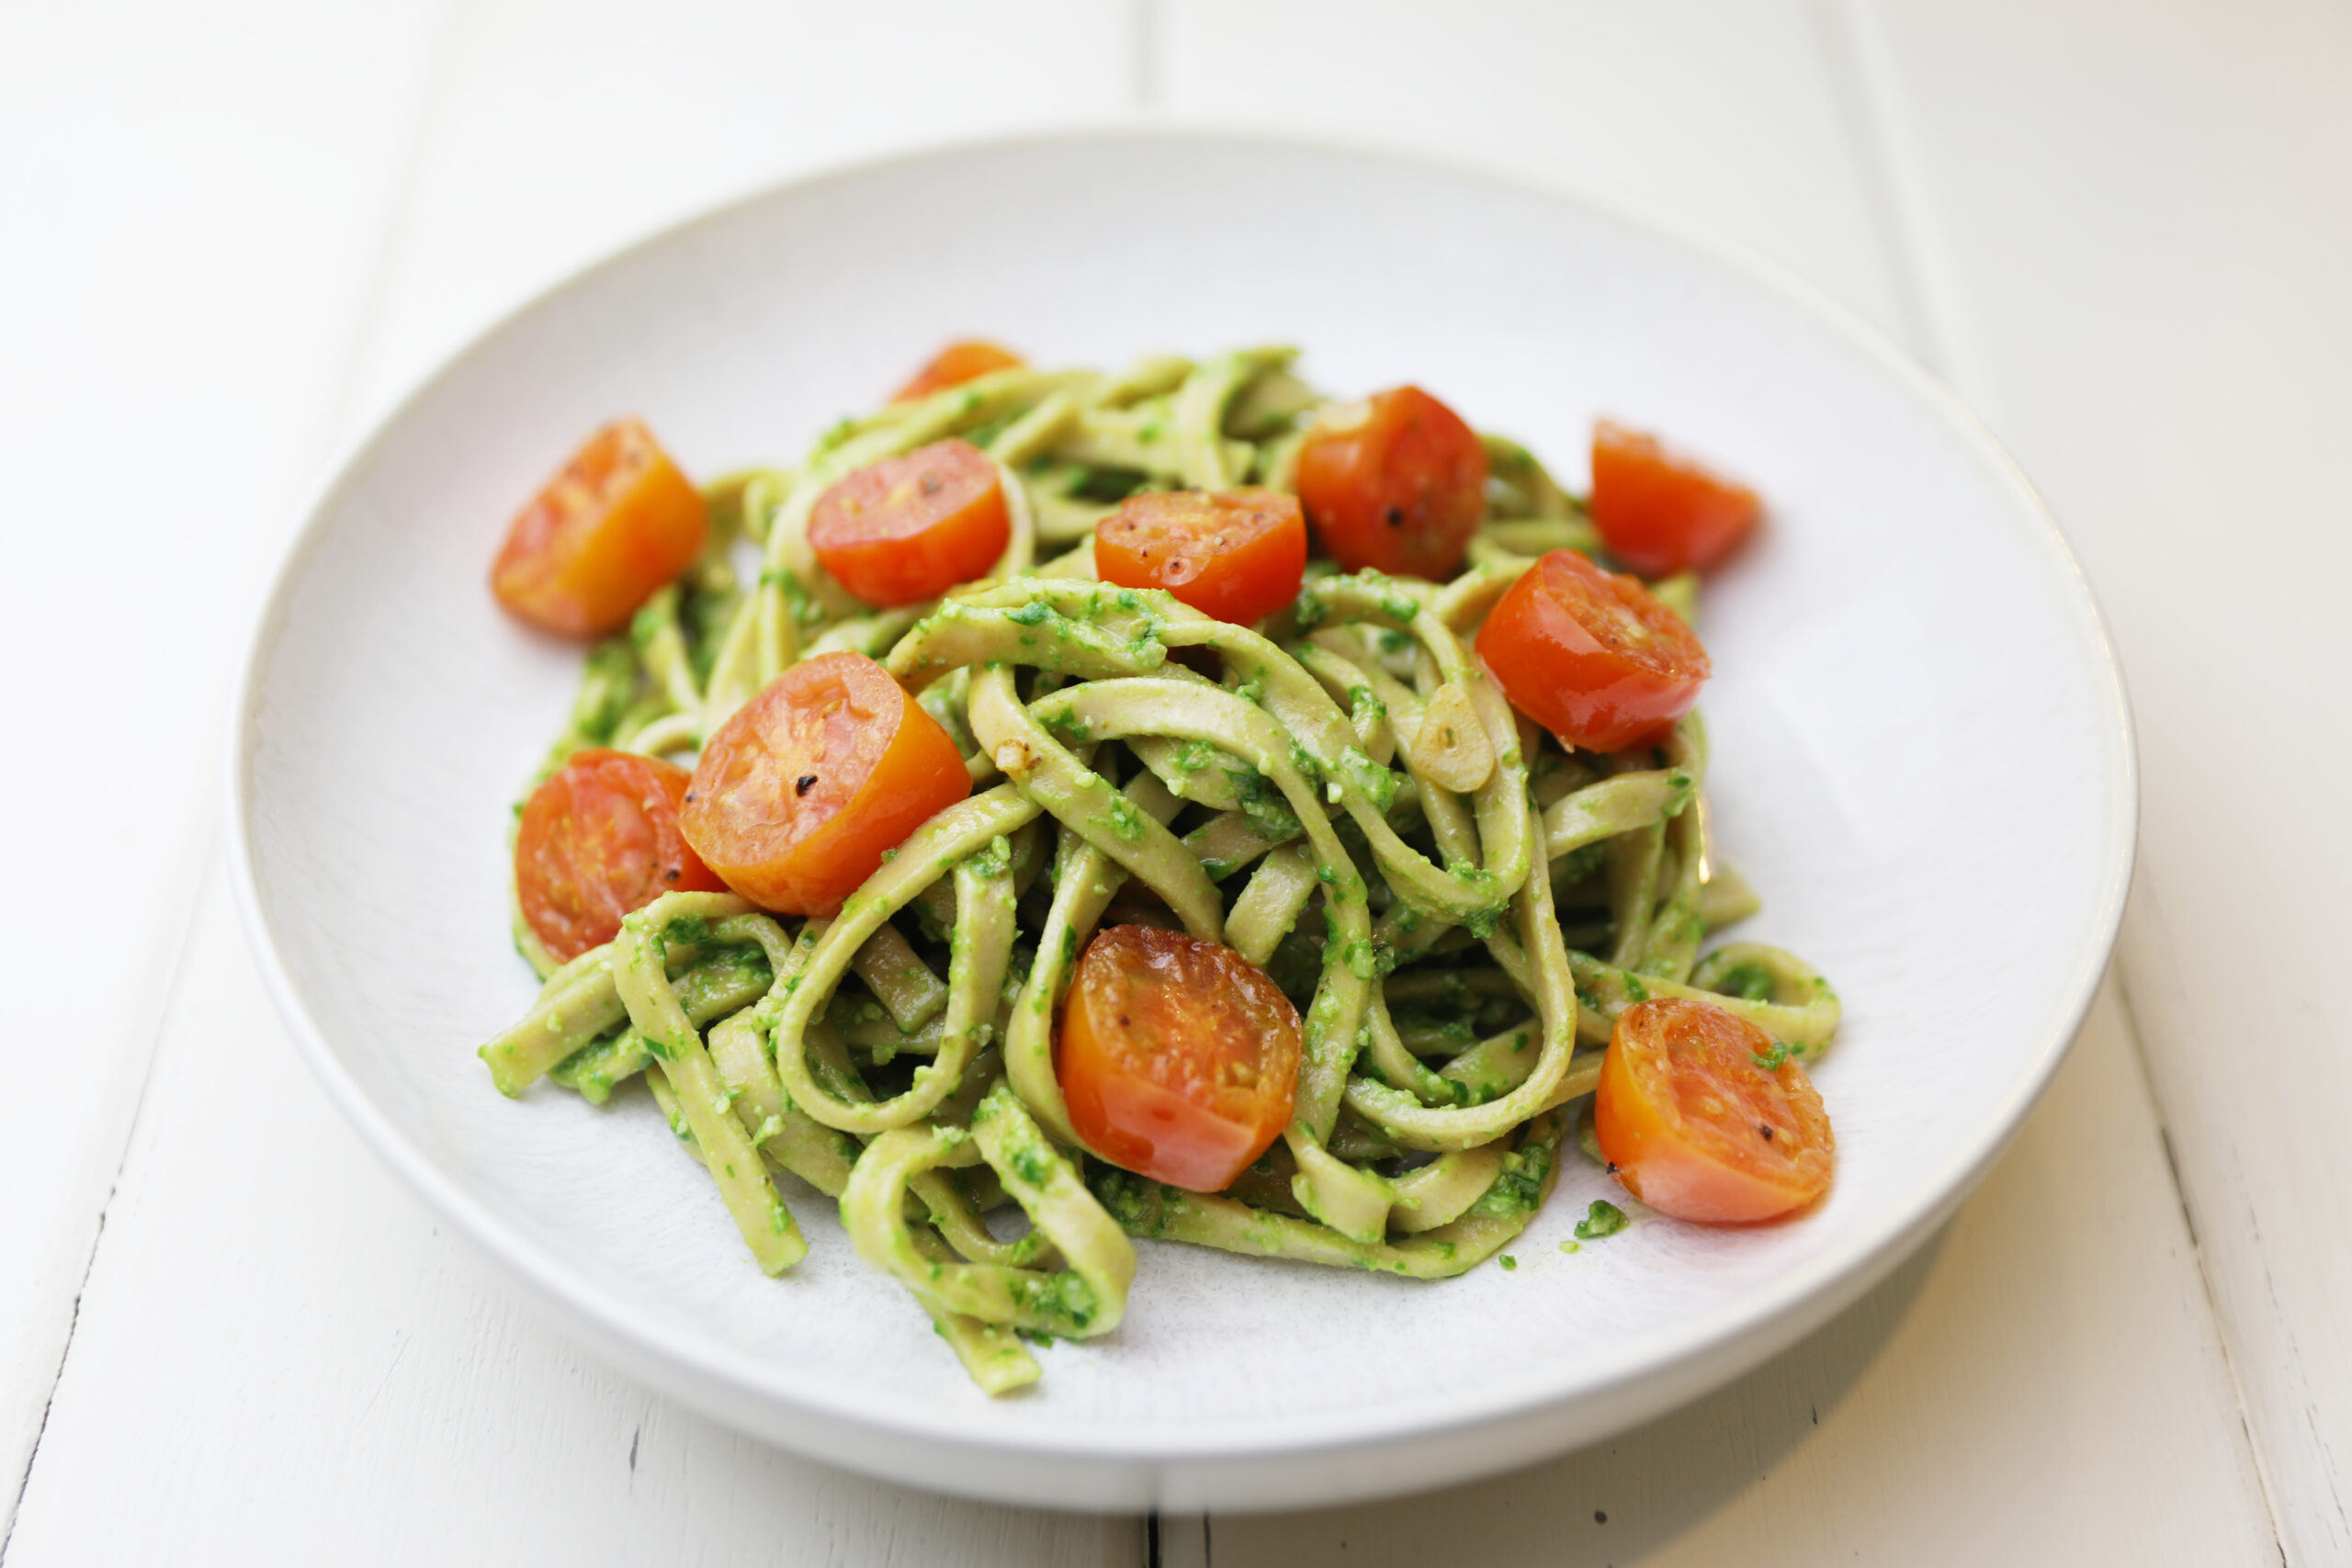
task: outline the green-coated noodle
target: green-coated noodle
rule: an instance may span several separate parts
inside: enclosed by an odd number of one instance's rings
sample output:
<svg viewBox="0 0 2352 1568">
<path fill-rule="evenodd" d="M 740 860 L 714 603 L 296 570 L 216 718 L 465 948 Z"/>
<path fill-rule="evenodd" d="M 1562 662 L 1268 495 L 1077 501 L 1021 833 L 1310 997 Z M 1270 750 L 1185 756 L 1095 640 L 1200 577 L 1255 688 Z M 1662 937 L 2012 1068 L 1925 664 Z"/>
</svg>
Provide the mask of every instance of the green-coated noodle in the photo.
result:
<svg viewBox="0 0 2352 1568">
<path fill-rule="evenodd" d="M 1487 508 L 1462 571 L 1444 584 L 1311 565 L 1295 605 L 1252 628 L 1217 620 L 1165 593 L 1097 580 L 1092 527 L 1133 491 L 1291 482 L 1302 437 L 1323 403 L 1283 347 L 1248 347 L 1198 360 L 1154 355 L 1118 374 L 1014 367 L 841 423 L 792 468 L 749 468 L 707 486 L 713 539 L 698 561 L 588 656 L 579 694 L 547 767 L 592 744 L 685 758 L 769 680 L 801 659 L 847 650 L 881 660 L 957 745 L 976 792 L 915 829 L 832 915 L 786 920 L 726 894 L 668 894 L 627 918 L 614 942 L 558 965 L 516 909 L 517 943 L 543 980 L 531 1009 L 480 1053 L 505 1095 L 547 1077 L 597 1102 L 642 1076 L 684 1145 L 709 1172 L 759 1269 L 779 1273 L 808 1247 L 776 1183 L 836 1200 L 854 1250 L 906 1285 L 980 1389 L 1004 1394 L 1041 1374 L 1020 1335 L 1096 1339 L 1119 1325 L 1136 1264 L 1130 1235 L 1430 1280 L 1464 1273 L 1517 1236 L 1550 1193 L 1618 1014 L 1646 997 L 1700 998 L 1751 1021 L 1796 1057 L 1817 1056 L 1840 1021 L 1836 993 L 1800 958 L 1755 942 L 1700 952 L 1707 933 L 1755 912 L 1758 898 L 1712 840 L 1706 733 L 1695 712 L 1657 739 L 1611 756 L 1570 752 L 1512 711 L 1472 646 L 1481 621 L 1545 550 L 1602 547 L 1583 506 L 1522 446 L 1489 434 Z M 1083 1145 L 1056 1075 L 1055 1031 L 1080 955 L 1105 919 L 1153 919 L 1231 947 L 1289 992 L 1302 1015 L 1302 1058 L 1283 1136 L 1223 1194 L 1185 1192 L 1122 1170 Z M 864 466 L 955 435 L 990 458 L 1006 499 L 1007 545 L 988 572 L 939 598 L 888 608 L 862 604 L 823 570 L 807 532 L 820 496 Z M 1688 576 L 1654 585 L 1677 615 L 1696 616 L 1698 582 Z"/>
</svg>

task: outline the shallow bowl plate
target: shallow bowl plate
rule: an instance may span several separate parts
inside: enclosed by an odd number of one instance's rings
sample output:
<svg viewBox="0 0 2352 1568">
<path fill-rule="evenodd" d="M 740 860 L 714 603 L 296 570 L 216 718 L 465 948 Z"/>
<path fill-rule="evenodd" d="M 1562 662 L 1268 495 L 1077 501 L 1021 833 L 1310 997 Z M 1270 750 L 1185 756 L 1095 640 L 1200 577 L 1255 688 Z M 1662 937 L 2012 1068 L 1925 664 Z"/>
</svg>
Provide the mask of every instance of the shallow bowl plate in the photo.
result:
<svg viewBox="0 0 2352 1568">
<path fill-rule="evenodd" d="M 244 912 L 276 998 L 310 1066 L 380 1156 L 570 1329 L 653 1385 L 793 1450 L 916 1484 L 1040 1505 L 1105 1508 L 1298 1506 L 1441 1483 L 1602 1437 L 1721 1383 L 1830 1317 L 1932 1232 L 2012 1134 L 2063 1056 L 2105 963 L 2129 874 L 2135 789 L 2127 707 L 2093 604 L 2056 527 L 2005 456 L 1951 399 L 1879 339 L 1747 266 L 1558 196 L 1396 159 L 1277 142 L 1131 135 L 1014 141 L 904 158 L 786 186 L 668 231 L 560 286 L 458 355 L 352 451 L 314 506 L 258 628 L 236 719 L 232 812 Z M 1128 1320 L 1104 1342 L 1043 1349 L 1044 1383 L 1000 1403 L 978 1395 L 903 1290 L 853 1258 L 827 1202 L 795 1196 L 812 1253 L 785 1280 L 759 1276 L 708 1183 L 638 1092 L 600 1110 L 552 1088 L 503 1100 L 472 1053 L 535 993 L 504 928 L 507 807 L 568 708 L 579 652 L 523 631 L 493 607 L 484 572 L 506 518 L 587 430 L 623 410 L 641 412 L 693 473 L 795 459 L 820 430 L 876 400 L 939 341 L 979 331 L 1046 363 L 1118 365 L 1142 351 L 1293 342 L 1317 385 L 1350 392 L 1410 380 L 1437 390 L 1479 427 L 1515 434 L 1579 486 L 1589 423 L 1602 412 L 1672 434 L 1770 498 L 1764 535 L 1708 585 L 1713 804 L 1722 847 L 1767 899 L 1742 934 L 1785 944 L 1819 964 L 1847 1001 L 1845 1031 L 1817 1076 L 1840 1140 L 1838 1185 L 1819 1212 L 1781 1228 L 1721 1232 L 1654 1220 L 1566 1254 L 1573 1222 L 1612 1184 L 1580 1159 L 1502 1269 L 1433 1286 L 1144 1244 Z"/>
</svg>

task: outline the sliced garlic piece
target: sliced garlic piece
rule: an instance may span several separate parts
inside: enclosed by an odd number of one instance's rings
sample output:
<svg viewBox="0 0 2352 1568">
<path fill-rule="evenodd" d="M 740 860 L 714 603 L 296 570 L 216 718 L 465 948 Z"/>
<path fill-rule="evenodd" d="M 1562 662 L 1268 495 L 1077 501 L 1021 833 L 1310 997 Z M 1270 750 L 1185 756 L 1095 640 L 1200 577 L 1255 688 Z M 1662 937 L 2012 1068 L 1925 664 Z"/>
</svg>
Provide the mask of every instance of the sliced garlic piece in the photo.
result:
<svg viewBox="0 0 2352 1568">
<path fill-rule="evenodd" d="M 1410 753 L 1415 769 L 1446 789 L 1465 795 L 1481 787 L 1492 777 L 1497 765 L 1496 753 L 1466 693 L 1457 683 L 1450 681 L 1438 689 L 1426 705 Z"/>
</svg>

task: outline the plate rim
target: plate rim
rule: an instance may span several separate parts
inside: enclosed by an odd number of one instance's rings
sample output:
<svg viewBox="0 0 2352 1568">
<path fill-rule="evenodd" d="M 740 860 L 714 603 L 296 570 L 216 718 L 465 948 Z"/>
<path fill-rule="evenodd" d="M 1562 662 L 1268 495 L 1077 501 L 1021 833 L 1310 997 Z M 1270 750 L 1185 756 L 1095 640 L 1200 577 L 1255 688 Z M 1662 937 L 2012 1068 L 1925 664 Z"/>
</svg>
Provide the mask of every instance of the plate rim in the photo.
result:
<svg viewBox="0 0 2352 1568">
<path fill-rule="evenodd" d="M 232 884 L 240 923 L 273 1004 L 310 1070 L 371 1150 L 434 1212 L 635 1376 L 650 1362 L 698 1385 L 888 1438 L 1088 1466 L 1160 1467 L 1354 1455 L 1610 1402 L 1635 1404 L 1640 1384 L 1668 1385 L 1650 1407 L 1612 1420 L 1611 1430 L 1694 1398 L 1765 1359 L 1863 1293 L 1929 1238 L 2012 1142 L 2072 1050 L 2109 965 L 2134 873 L 2141 787 L 2136 728 L 2121 665 L 2100 603 L 2058 520 L 2016 461 L 1957 393 L 1882 333 L 1776 263 L 1740 245 L 1621 201 L 1365 138 L 1123 120 L 923 142 L 884 153 L 827 163 L 697 208 L 561 273 L 478 327 L 338 443 L 299 503 L 299 526 L 280 546 L 240 662 L 229 714 L 223 801 Z M 2029 531 L 2078 613 L 2099 710 L 2102 840 L 2093 912 L 2062 993 L 2071 998 L 1991 1120 L 1996 1131 L 1919 1187 L 1929 1198 L 1707 1314 L 1631 1339 L 1617 1365 L 1412 1398 L 1366 1411 L 1334 1409 L 1285 1417 L 1271 1435 L 1201 1421 L 1163 1436 L 1116 1424 L 1102 1431 L 998 1423 L 990 1406 L 871 1391 L 855 1399 L 793 1377 L 788 1368 L 710 1341 L 676 1342 L 656 1320 L 488 1209 L 393 1123 L 345 1068 L 308 1009 L 277 948 L 260 888 L 252 826 L 260 695 L 298 584 L 357 475 L 422 404 L 556 297 L 690 231 L 794 193 L 848 185 L 904 166 L 1110 145 L 1295 152 L 1391 166 L 1577 209 L 1681 252 L 1764 292 L 1834 337 L 1934 414 L 2035 527 Z M 953 1476 L 884 1472 L 910 1483 L 959 1491 Z M 740 1427 L 735 1411 L 687 1393 L 689 1401 Z M 1304 1499 L 1339 1495 L 1329 1483 L 1286 1490 Z M 815 1457 L 860 1465 L 858 1455 L 812 1450 Z M 1101 1489 L 1044 1487 L 1040 1498 Z"/>
</svg>

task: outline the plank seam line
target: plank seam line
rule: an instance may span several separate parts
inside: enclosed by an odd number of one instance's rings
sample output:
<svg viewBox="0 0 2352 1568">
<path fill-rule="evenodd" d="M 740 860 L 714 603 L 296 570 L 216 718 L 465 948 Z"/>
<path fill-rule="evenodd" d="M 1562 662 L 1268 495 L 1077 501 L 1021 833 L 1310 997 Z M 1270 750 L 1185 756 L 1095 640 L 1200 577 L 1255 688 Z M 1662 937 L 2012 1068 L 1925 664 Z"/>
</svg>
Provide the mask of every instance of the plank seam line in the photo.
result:
<svg viewBox="0 0 2352 1568">
<path fill-rule="evenodd" d="M 1129 15 L 1132 60 L 1131 89 L 1136 108 L 1148 110 L 1159 107 L 1163 95 L 1159 41 L 1159 19 L 1158 0 L 1130 0 Z"/>
<path fill-rule="evenodd" d="M 2280 1568 L 2290 1568 L 2279 1511 L 2268 1470 L 2254 1431 L 2245 1386 L 2223 1322 L 2210 1263 L 2199 1240 L 2195 1215 L 2179 1167 L 2164 1102 L 2157 1092 L 2134 1002 L 2130 967 L 2119 951 L 2112 963 L 2118 1001 L 2131 1043 L 2132 1058 L 2157 1127 L 2161 1148 L 2188 1238 L 2195 1271 L 2238 1416 L 2241 1438 L 2256 1477 Z M 2154 911 L 2144 902 L 2140 908 L 2143 919 L 2154 919 Z M 2165 942 L 2159 922 L 2157 941 Z M 2143 887 L 2143 897 L 2154 899 Z"/>
<path fill-rule="evenodd" d="M 354 406 L 368 370 L 376 357 L 392 278 L 418 202 L 434 125 L 441 117 L 449 90 L 463 7 L 445 3 L 440 7 L 434 36 L 425 56 L 425 79 L 408 126 L 406 141 L 373 255 L 353 304 L 350 328 L 321 429 L 314 433 L 314 466 L 337 446 L 356 410 Z"/>
<path fill-rule="evenodd" d="M 1907 348 L 1932 373 L 1948 383 L 1954 378 L 1955 361 L 1951 338 L 1936 310 L 1924 237 L 1903 197 L 1890 115 L 1874 92 L 1851 0 L 1810 0 L 1808 6 L 1825 62 L 1836 107 L 1853 147 L 1864 204 L 1892 279 Z"/>
<path fill-rule="evenodd" d="M 33 1440 L 21 1472 L 5 1532 L 0 1532 L 0 1568 L 5 1568 L 15 1529 L 40 1450 L 78 1325 L 82 1303 L 103 1236 L 107 1213 L 119 1182 L 119 1166 L 116 1181 L 110 1184 L 107 1201 L 100 1210 L 81 1280 L 77 1285 L 66 1334 Z"/>
<path fill-rule="evenodd" d="M 0 1568 L 4 1568 L 70 1357 L 85 1297 L 97 1260 L 107 1219 L 138 1139 L 159 1062 L 161 1037 L 179 1012 L 202 916 L 204 889 L 209 883 L 217 852 L 217 829 L 207 829 L 195 886 L 188 892 L 188 904 L 160 1011 L 153 1016 L 147 1059 L 105 1200 L 100 1206 L 41 1416 L 0 1532 Z"/>
</svg>

